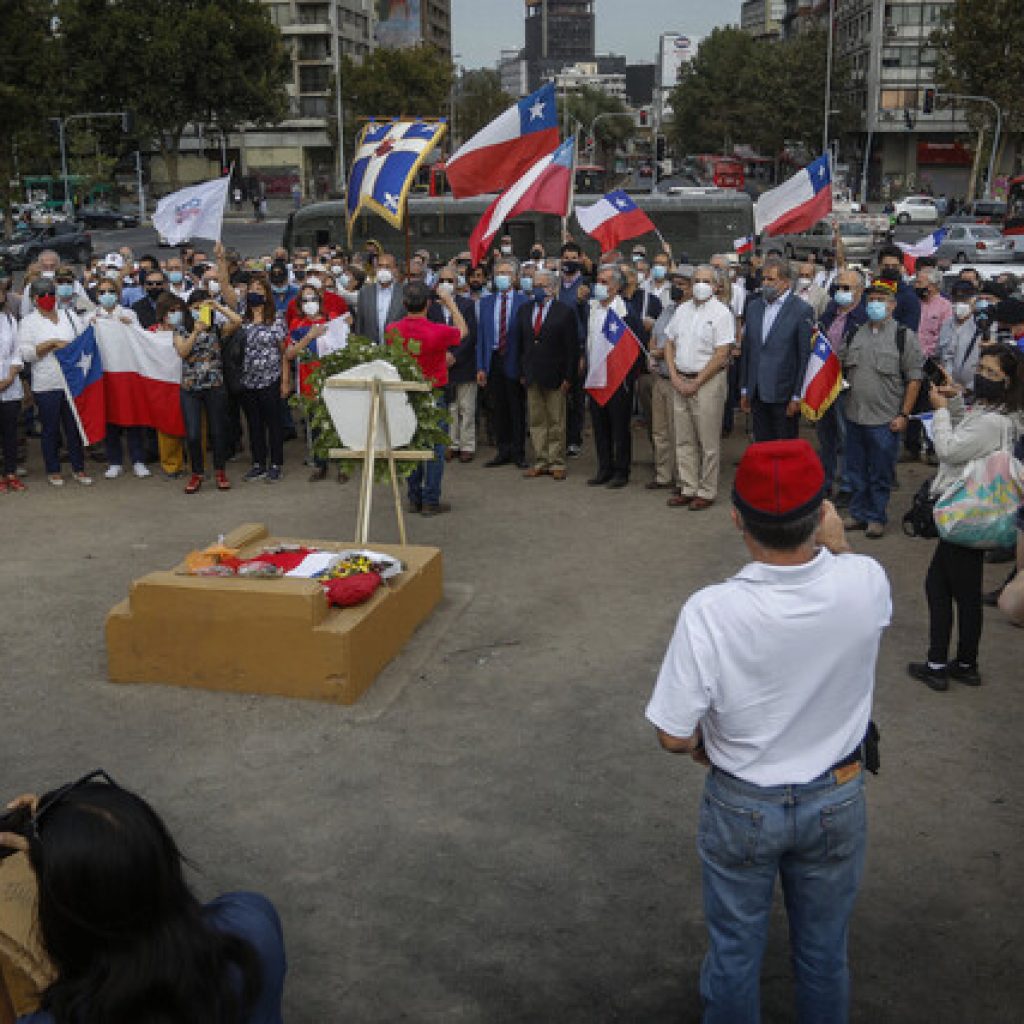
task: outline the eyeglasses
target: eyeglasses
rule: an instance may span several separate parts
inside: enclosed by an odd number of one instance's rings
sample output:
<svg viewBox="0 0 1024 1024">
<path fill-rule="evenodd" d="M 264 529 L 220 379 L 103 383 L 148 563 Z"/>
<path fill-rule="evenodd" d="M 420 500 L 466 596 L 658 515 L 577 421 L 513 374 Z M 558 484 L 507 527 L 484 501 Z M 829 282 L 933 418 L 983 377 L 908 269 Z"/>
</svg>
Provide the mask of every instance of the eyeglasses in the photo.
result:
<svg viewBox="0 0 1024 1024">
<path fill-rule="evenodd" d="M 31 829 L 30 842 L 42 843 L 39 831 L 39 826 L 44 816 L 66 799 L 70 793 L 96 781 L 101 781 L 113 787 L 120 788 L 110 775 L 104 769 L 97 769 L 87 774 L 76 781 L 59 788 L 39 802 L 31 820 Z"/>
</svg>

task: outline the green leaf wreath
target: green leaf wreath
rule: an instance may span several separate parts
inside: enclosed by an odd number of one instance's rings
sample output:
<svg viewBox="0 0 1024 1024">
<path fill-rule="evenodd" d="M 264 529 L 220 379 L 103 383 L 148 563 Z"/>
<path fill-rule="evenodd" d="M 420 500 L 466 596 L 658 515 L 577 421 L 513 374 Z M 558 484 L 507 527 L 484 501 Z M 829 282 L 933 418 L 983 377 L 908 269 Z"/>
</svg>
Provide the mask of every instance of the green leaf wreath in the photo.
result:
<svg viewBox="0 0 1024 1024">
<path fill-rule="evenodd" d="M 325 404 L 320 397 L 324 382 L 328 377 L 372 361 L 381 360 L 394 366 L 403 380 L 416 382 L 426 380 L 415 357 L 419 343 L 405 340 L 395 331 L 388 331 L 383 345 L 378 345 L 368 338 L 351 334 L 345 348 L 325 356 L 307 380 L 316 397 L 296 395 L 291 398 L 291 404 L 302 409 L 313 431 L 319 432 L 312 449 L 318 458 L 327 459 L 329 450 L 342 446 Z M 442 424 L 445 420 L 445 412 L 437 406 L 435 391 L 407 393 L 417 419 L 417 430 L 408 448 L 418 450 L 432 450 L 436 445 L 448 443 L 448 435 Z M 390 478 L 387 460 L 375 459 L 375 481 L 382 482 Z M 409 476 L 417 466 L 417 462 L 397 460 L 396 469 L 401 478 Z M 343 472 L 350 474 L 362 466 L 362 460 L 341 460 L 340 464 Z"/>
</svg>

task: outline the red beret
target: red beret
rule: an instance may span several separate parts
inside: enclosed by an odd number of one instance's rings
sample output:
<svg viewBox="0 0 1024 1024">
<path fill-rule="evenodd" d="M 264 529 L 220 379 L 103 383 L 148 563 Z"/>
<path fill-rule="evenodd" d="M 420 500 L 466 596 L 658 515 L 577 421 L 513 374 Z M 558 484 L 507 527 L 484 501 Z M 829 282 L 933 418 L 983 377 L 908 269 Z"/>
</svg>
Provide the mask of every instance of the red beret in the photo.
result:
<svg viewBox="0 0 1024 1024">
<path fill-rule="evenodd" d="M 733 503 L 746 520 L 767 524 L 791 522 L 811 512 L 821 504 L 824 496 L 824 471 L 819 458 L 809 443 L 802 439 L 752 443 L 742 457 L 734 482 Z"/>
</svg>

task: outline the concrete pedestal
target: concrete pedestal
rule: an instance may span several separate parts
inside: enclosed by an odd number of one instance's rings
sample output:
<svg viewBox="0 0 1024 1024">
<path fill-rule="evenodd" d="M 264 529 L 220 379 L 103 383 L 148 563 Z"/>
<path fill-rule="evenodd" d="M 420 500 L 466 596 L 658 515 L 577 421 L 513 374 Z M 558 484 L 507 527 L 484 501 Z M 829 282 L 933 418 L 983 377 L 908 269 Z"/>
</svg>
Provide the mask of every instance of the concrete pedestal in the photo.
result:
<svg viewBox="0 0 1024 1024">
<path fill-rule="evenodd" d="M 328 608 L 320 583 L 308 580 L 199 577 L 183 575 L 184 564 L 171 571 L 153 573 L 133 582 L 128 598 L 110 611 L 106 624 L 109 679 L 116 683 L 157 683 L 354 704 L 443 598 L 443 564 L 439 548 L 374 544 L 369 547 L 397 557 L 405 564 L 405 572 L 384 584 L 368 602 L 351 609 Z M 270 537 L 265 526 L 246 523 L 225 538 L 226 546 L 239 549 L 239 557 L 248 558 L 275 544 L 300 544 L 329 551 L 351 548 L 353 543 Z"/>
</svg>

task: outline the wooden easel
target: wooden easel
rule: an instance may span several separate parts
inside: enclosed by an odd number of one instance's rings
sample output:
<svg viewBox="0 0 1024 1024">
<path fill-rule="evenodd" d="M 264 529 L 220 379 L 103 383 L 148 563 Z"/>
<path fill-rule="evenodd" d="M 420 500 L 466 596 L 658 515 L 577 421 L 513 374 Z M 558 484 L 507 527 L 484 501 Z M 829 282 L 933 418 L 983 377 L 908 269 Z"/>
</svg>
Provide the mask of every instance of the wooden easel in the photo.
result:
<svg viewBox="0 0 1024 1024">
<path fill-rule="evenodd" d="M 396 465 L 396 461 L 429 462 L 436 456 L 433 451 L 393 449 L 385 396 L 386 392 L 430 392 L 434 387 L 427 381 L 384 380 L 374 378 L 370 380 L 329 379 L 324 383 L 327 388 L 370 392 L 370 398 L 365 450 L 330 449 L 328 455 L 330 459 L 363 460 L 355 538 L 355 544 L 366 545 L 369 541 L 369 528 L 372 505 L 375 458 L 387 458 L 401 545 L 407 546 L 407 537 Z M 379 424 L 384 426 L 385 449 L 377 451 L 375 442 Z"/>
</svg>

